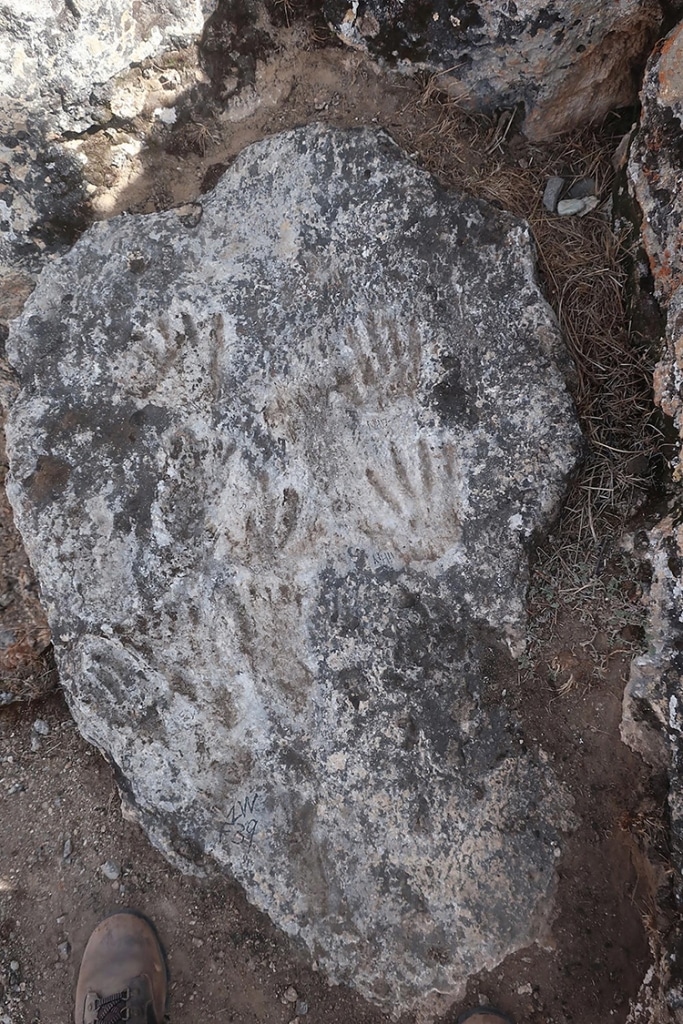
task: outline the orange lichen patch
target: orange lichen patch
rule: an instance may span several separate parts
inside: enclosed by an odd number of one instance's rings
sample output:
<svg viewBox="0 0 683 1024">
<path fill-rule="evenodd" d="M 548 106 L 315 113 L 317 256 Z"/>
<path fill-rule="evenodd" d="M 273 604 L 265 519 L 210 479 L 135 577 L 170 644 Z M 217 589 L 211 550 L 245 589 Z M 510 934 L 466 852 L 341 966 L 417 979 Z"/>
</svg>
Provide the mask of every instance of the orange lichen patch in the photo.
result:
<svg viewBox="0 0 683 1024">
<path fill-rule="evenodd" d="M 665 414 L 673 418 L 678 410 L 680 403 L 672 401 L 669 389 L 671 374 L 671 363 L 667 360 L 659 362 L 653 371 L 653 388 L 655 401 Z"/>
<path fill-rule="evenodd" d="M 670 292 L 672 289 L 672 278 L 674 272 L 671 265 L 671 253 L 668 247 L 661 252 L 658 259 L 651 260 L 653 277 L 658 285 L 665 291 Z"/>
<path fill-rule="evenodd" d="M 672 31 L 662 44 L 658 74 L 660 100 L 663 105 L 672 106 L 679 104 L 683 101 L 683 23 Z"/>
<path fill-rule="evenodd" d="M 659 47 L 660 58 L 669 55 L 673 49 L 680 43 L 682 25 L 679 25 L 663 40 Z"/>
<path fill-rule="evenodd" d="M 522 127 L 524 133 L 531 141 L 540 141 L 582 124 L 600 121 L 610 109 L 631 104 L 633 95 L 633 69 L 642 54 L 647 52 L 653 37 L 652 19 L 648 17 L 636 17 L 623 24 L 618 31 L 608 32 L 598 43 L 591 46 L 579 57 L 574 56 L 571 69 L 567 70 L 557 90 L 546 98 L 535 102 Z M 537 81 L 551 80 L 556 67 L 556 61 L 549 57 L 546 61 L 539 60 L 535 74 Z M 506 51 L 506 66 L 510 66 Z M 525 58 L 521 54 L 522 66 Z"/>
<path fill-rule="evenodd" d="M 673 293 L 683 282 L 683 269 L 677 266 L 676 255 L 671 253 L 671 249 L 668 245 L 663 251 L 660 247 L 660 240 L 647 222 L 643 221 L 641 230 L 644 249 L 657 294 L 666 299 L 670 298 Z M 641 207 L 645 204 L 641 201 Z M 642 196 L 638 195 L 639 201 Z"/>
</svg>

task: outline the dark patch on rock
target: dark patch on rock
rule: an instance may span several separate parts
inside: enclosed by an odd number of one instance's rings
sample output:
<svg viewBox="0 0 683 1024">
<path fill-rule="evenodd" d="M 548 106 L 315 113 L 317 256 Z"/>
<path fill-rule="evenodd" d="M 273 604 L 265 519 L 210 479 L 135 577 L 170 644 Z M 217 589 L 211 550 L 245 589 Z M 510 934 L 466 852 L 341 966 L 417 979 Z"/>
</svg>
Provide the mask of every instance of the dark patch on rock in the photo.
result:
<svg viewBox="0 0 683 1024">
<path fill-rule="evenodd" d="M 39 148 L 36 155 L 31 152 L 36 140 L 27 145 L 16 137 L 5 135 L 0 137 L 0 143 L 11 151 L 11 155 L 4 167 L 4 186 L 1 199 L 7 210 L 7 218 L 0 223 L 0 253 L 13 264 L 32 270 L 39 268 L 47 255 L 63 252 L 74 243 L 93 219 L 81 167 L 76 159 L 58 146 L 38 143 Z M 23 227 L 18 231 L 15 222 Z"/>
<path fill-rule="evenodd" d="M 462 366 L 454 356 L 445 356 L 443 363 L 443 377 L 434 387 L 432 393 L 433 406 L 437 410 L 444 421 L 459 422 L 465 423 L 469 427 L 474 426 L 479 418 L 476 407 L 476 393 L 472 395 L 472 389 L 463 378 Z"/>
<path fill-rule="evenodd" d="M 53 501 L 65 490 L 71 473 L 71 467 L 65 462 L 52 456 L 40 456 L 37 461 L 36 470 L 22 482 L 24 486 L 30 494 L 32 500 L 39 505 L 44 505 Z"/>
</svg>

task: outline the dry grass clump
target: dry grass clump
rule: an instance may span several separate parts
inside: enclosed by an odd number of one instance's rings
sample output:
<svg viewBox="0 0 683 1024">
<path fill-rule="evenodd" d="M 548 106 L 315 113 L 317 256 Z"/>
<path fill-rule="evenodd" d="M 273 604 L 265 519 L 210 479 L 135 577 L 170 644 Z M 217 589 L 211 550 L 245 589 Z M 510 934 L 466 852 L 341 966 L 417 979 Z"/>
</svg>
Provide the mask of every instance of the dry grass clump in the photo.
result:
<svg viewBox="0 0 683 1024">
<path fill-rule="evenodd" d="M 614 630 L 643 620 L 638 588 L 625 586 L 634 569 L 633 562 L 615 550 L 617 538 L 652 486 L 659 436 L 652 422 L 652 390 L 653 346 L 630 329 L 627 292 L 627 264 L 631 240 L 627 233 L 616 236 L 611 226 L 612 155 L 620 138 L 606 129 L 587 129 L 544 145 L 530 143 L 516 130 L 513 112 L 505 112 L 498 121 L 467 117 L 438 88 L 438 81 L 432 80 L 402 126 L 395 125 L 397 140 L 443 183 L 488 201 L 528 220 L 537 244 L 540 276 L 547 298 L 555 310 L 577 371 L 570 385 L 587 441 L 587 454 L 554 533 L 537 552 L 530 591 L 530 613 L 553 618 L 553 609 L 571 607 L 583 617 L 599 619 L 602 627 L 611 614 Z M 554 174 L 570 179 L 594 178 L 601 205 L 585 217 L 559 217 L 543 208 L 542 198 L 547 179 Z"/>
<path fill-rule="evenodd" d="M 190 120 L 177 126 L 171 133 L 165 147 L 168 152 L 177 155 L 185 155 L 189 153 L 194 153 L 203 158 L 209 149 L 217 143 L 219 137 L 213 127 L 203 122 L 195 120 Z"/>
<path fill-rule="evenodd" d="M 0 706 L 18 701 L 32 702 L 43 698 L 58 687 L 58 674 L 51 644 L 39 653 L 26 652 L 24 658 L 9 669 L 3 665 L 0 677 Z"/>
</svg>

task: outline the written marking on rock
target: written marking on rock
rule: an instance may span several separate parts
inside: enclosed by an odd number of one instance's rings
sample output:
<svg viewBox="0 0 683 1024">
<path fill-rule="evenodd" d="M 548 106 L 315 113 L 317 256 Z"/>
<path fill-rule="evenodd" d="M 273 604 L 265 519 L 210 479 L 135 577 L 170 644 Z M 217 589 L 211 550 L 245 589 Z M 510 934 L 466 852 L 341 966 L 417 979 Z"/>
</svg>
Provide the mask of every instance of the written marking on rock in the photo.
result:
<svg viewBox="0 0 683 1024">
<path fill-rule="evenodd" d="M 259 796 L 259 792 L 252 792 L 245 799 L 236 801 L 228 808 L 226 823 L 221 830 L 223 835 L 228 834 L 233 843 L 251 848 L 258 823 L 258 818 L 254 815 Z"/>
</svg>

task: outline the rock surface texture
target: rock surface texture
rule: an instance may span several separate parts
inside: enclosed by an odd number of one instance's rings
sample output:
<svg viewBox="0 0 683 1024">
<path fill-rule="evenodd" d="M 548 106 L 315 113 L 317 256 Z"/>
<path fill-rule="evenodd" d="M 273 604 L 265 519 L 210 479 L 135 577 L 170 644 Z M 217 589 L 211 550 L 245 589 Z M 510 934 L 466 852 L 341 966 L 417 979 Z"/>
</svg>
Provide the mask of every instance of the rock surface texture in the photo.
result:
<svg viewBox="0 0 683 1024">
<path fill-rule="evenodd" d="M 323 7 L 329 22 L 345 42 L 361 47 L 406 71 L 426 70 L 438 76 L 438 81 L 466 110 L 483 112 L 524 104 L 526 115 L 523 130 L 529 138 L 541 141 L 586 123 L 600 121 L 609 110 L 635 102 L 639 77 L 662 20 L 662 10 L 657 0 L 622 0 L 618 3 L 596 3 L 592 0 L 528 0 L 518 3 L 452 2 L 448 0 L 365 0 L 325 0 Z"/>
<path fill-rule="evenodd" d="M 510 653 L 523 633 L 528 538 L 553 515 L 582 443 L 560 366 L 564 359 L 556 320 L 538 291 L 527 225 L 482 203 L 444 192 L 379 132 L 331 132 L 316 126 L 272 138 L 243 152 L 194 216 L 127 217 L 91 227 L 67 255 L 47 267 L 7 343 L 20 383 L 9 418 L 10 497 L 46 602 L 64 686 L 80 729 L 114 761 L 130 810 L 169 858 L 187 869 L 226 868 L 285 931 L 303 938 L 326 971 L 394 1010 L 427 1004 L 434 994 L 457 995 L 468 975 L 545 936 L 562 831 L 572 825 L 569 803 L 541 752 L 532 750 L 504 705 L 517 676 Z"/>
<path fill-rule="evenodd" d="M 174 0 L 101 0 L 85 3 L 75 0 L 35 0 L 29 4 L 13 0 L 0 0 L 0 329 L 20 309 L 35 277 L 49 255 L 64 251 L 92 218 L 83 166 L 89 161 L 79 146 L 86 133 L 99 130 L 103 141 L 129 130 L 124 141 L 127 155 L 143 148 L 136 134 L 135 119 L 149 108 L 166 107 L 186 86 L 178 71 L 139 67 L 145 60 L 192 41 L 201 33 L 205 16 L 214 8 L 211 0 L 178 3 Z M 89 168 L 90 177 L 108 177 L 123 155 L 112 148 L 98 170 L 94 161 Z"/>
<path fill-rule="evenodd" d="M 683 662 L 683 528 L 679 513 L 665 517 L 649 534 L 648 559 L 652 567 L 652 580 L 649 593 L 648 652 L 634 660 L 624 698 L 624 711 L 621 730 L 622 738 L 655 769 L 668 774 L 671 848 L 670 857 L 675 869 L 672 873 L 674 902 L 679 915 L 668 934 L 655 934 L 650 938 L 653 963 L 646 975 L 638 997 L 631 1006 L 627 1024 L 683 1024 L 683 930 L 680 923 L 680 910 L 683 905 L 683 892 L 680 881 L 683 864 Z"/>
<path fill-rule="evenodd" d="M 642 213 L 642 238 L 658 297 L 668 316 L 663 355 L 654 372 L 655 401 L 674 423 L 683 438 L 683 232 L 683 200 L 681 189 L 683 178 L 683 25 L 679 25 L 656 49 L 647 68 L 642 93 L 642 116 L 632 145 L 628 168 L 631 189 Z M 683 699 L 682 668 L 673 656 L 683 615 L 678 589 L 681 573 L 681 535 L 676 516 L 664 519 L 651 535 L 651 558 L 654 574 L 650 597 L 651 650 L 645 659 L 636 659 L 626 703 L 625 736 L 650 762 L 664 764 L 673 755 L 672 765 L 677 762 L 680 737 L 669 714 L 669 702 Z M 673 476 L 680 482 L 683 468 L 679 449 Z M 645 729 L 639 741 L 634 723 L 649 721 L 651 728 Z M 653 716 L 642 713 L 648 698 L 652 701 Z M 678 799 L 672 788 L 672 799 Z M 673 685 L 672 671 L 677 677 Z"/>
<path fill-rule="evenodd" d="M 214 7 L 212 0 L 86 0 L 32 0 L 28 3 L 0 0 L 0 343 L 5 341 L 8 322 L 19 314 L 41 268 L 51 258 L 67 250 L 92 217 L 106 215 L 109 210 L 93 208 L 93 192 L 113 178 L 144 149 L 143 140 L 155 110 L 166 112 L 195 80 L 190 67 L 178 69 L 152 64 L 201 33 L 205 17 Z M 0 706 L 5 700 L 36 697 L 51 684 L 52 674 L 44 670 L 40 656 L 49 643 L 49 630 L 37 597 L 37 590 L 5 499 L 0 500 L 0 534 L 10 555 L 0 576 Z M 0 442 L 0 476 L 4 476 L 4 442 Z"/>
<path fill-rule="evenodd" d="M 19 0 L 0 0 L 0 130 L 27 131 L 34 133 L 37 125 L 53 135 L 61 131 L 84 131 L 92 125 L 93 94 L 112 78 L 169 45 L 190 40 L 201 32 L 205 16 L 215 6 L 208 0 L 191 0 L 180 3 L 175 0 L 102 0 L 83 2 L 79 0 L 33 0 L 28 4 Z"/>
<path fill-rule="evenodd" d="M 629 163 L 629 176 L 633 192 L 643 215 L 641 233 L 658 294 L 666 303 L 683 283 L 683 203 L 681 196 L 683 181 L 683 155 L 681 149 L 681 139 L 683 135 L 683 23 L 681 23 L 657 46 L 647 67 L 641 94 L 642 110 L 640 125 L 631 148 Z"/>
<path fill-rule="evenodd" d="M 654 399 L 683 438 L 683 191 L 683 25 L 679 25 L 657 46 L 648 65 L 643 86 L 641 120 L 631 148 L 628 169 L 631 189 L 642 213 L 641 236 L 654 281 L 655 292 L 668 316 L 663 352 L 654 374 Z M 634 661 L 624 700 L 622 737 L 651 764 L 668 773 L 672 852 L 674 866 L 674 896 L 680 909 L 683 905 L 683 892 L 680 881 L 683 865 L 683 665 L 683 533 L 679 496 L 674 498 L 671 512 L 650 532 L 648 555 L 653 574 L 649 597 L 648 632 L 648 653 Z M 655 961 L 628 1024 L 681 1024 L 683 1017 L 682 935 L 679 927 L 653 950 Z M 674 464 L 674 479 L 680 487 L 683 471 L 680 446 Z"/>
</svg>

